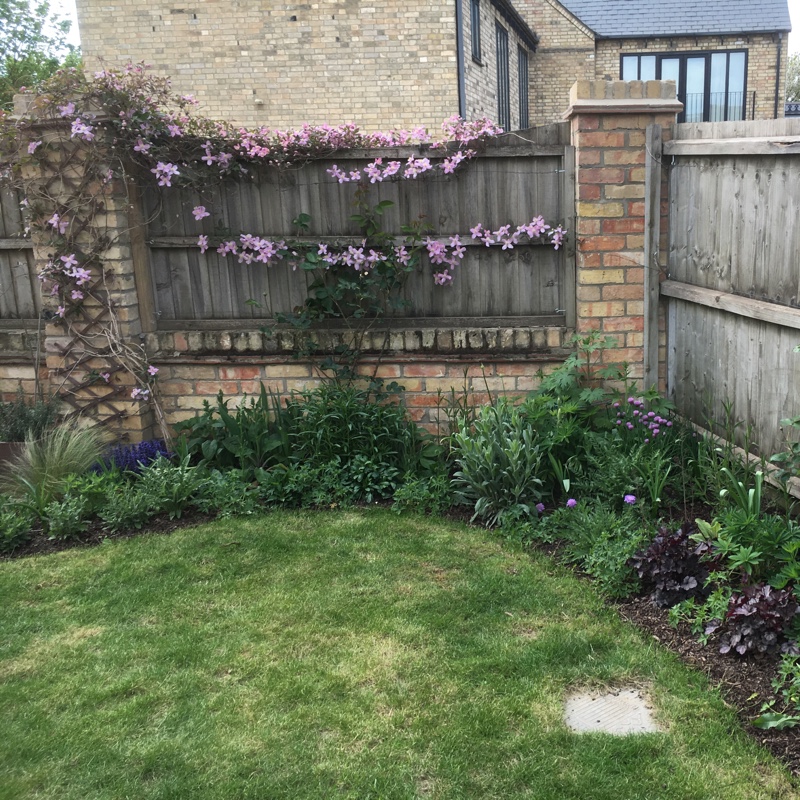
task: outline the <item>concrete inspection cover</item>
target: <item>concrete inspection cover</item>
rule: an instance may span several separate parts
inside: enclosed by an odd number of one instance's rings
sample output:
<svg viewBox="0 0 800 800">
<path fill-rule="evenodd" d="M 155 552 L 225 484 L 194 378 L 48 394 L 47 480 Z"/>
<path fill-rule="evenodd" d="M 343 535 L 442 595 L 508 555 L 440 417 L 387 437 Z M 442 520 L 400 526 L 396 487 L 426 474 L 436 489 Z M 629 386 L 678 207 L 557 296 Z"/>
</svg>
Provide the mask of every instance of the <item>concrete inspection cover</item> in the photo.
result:
<svg viewBox="0 0 800 800">
<path fill-rule="evenodd" d="M 565 722 L 571 730 L 582 733 L 591 732 L 602 732 L 617 735 L 626 735 L 639 733 L 660 732 L 660 728 L 653 719 L 648 701 L 637 690 L 625 689 L 602 693 L 585 691 L 576 693 L 568 697 L 565 703 Z"/>
</svg>

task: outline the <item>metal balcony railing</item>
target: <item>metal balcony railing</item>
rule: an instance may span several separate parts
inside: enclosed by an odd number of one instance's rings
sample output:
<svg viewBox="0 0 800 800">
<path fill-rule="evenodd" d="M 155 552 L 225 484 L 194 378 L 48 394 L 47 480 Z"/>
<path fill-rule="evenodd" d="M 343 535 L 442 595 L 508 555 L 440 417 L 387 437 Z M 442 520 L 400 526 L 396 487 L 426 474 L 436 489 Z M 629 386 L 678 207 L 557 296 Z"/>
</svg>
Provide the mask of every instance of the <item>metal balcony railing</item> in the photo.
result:
<svg viewBox="0 0 800 800">
<path fill-rule="evenodd" d="M 684 103 L 683 121 L 690 122 L 713 121 L 734 121 L 754 118 L 755 104 L 755 92 L 750 93 L 738 92 L 719 92 L 708 95 L 704 93 L 689 93 L 684 98 L 680 98 Z"/>
</svg>

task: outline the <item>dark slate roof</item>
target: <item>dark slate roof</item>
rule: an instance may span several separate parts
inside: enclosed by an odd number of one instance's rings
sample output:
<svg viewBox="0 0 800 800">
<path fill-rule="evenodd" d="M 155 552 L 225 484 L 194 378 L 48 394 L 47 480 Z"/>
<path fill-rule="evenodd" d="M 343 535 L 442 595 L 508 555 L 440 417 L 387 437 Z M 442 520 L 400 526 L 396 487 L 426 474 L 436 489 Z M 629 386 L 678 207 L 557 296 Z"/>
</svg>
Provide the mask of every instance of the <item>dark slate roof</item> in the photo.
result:
<svg viewBox="0 0 800 800">
<path fill-rule="evenodd" d="M 713 34 L 713 35 L 783 31 L 792 29 L 786 0 L 559 0 L 569 11 L 601 38 L 616 38 Z"/>
</svg>

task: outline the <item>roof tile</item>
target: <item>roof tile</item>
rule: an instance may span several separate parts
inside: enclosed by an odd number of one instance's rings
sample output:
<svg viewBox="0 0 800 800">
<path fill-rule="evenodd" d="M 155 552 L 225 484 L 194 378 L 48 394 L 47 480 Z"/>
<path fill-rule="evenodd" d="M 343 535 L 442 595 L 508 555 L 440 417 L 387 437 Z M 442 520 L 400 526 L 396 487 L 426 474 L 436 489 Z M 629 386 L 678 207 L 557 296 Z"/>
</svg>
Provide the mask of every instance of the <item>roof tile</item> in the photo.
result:
<svg viewBox="0 0 800 800">
<path fill-rule="evenodd" d="M 624 38 L 628 37 L 750 33 L 781 31 L 789 31 L 791 27 L 787 0 L 668 0 L 559 0 L 567 9 L 602 38 Z"/>
</svg>

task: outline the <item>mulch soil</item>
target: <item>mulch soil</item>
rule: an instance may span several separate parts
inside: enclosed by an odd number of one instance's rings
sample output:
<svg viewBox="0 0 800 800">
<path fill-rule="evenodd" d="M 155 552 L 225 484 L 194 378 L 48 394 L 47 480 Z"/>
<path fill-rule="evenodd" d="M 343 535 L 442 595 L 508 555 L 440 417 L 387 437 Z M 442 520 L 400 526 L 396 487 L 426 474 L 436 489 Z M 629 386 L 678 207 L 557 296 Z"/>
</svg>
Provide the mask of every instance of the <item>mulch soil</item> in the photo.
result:
<svg viewBox="0 0 800 800">
<path fill-rule="evenodd" d="M 786 764 L 794 776 L 800 777 L 800 729 L 772 730 L 760 730 L 752 725 L 752 719 L 759 715 L 763 703 L 775 697 L 771 684 L 777 672 L 778 656 L 753 656 L 743 657 L 720 654 L 712 642 L 705 646 L 698 642 L 685 623 L 673 629 L 668 620 L 668 610 L 656 607 L 649 598 L 639 596 L 614 604 L 624 620 L 630 621 L 677 655 L 686 663 L 705 673 L 712 684 L 718 687 L 726 703 L 735 709 L 747 733 L 772 752 L 774 756 Z"/>
<path fill-rule="evenodd" d="M 774 730 L 759 730 L 752 725 L 753 718 L 759 715 L 763 703 L 775 697 L 771 683 L 777 672 L 778 656 L 759 655 L 743 657 L 720 654 L 712 641 L 705 646 L 698 642 L 687 624 L 683 623 L 676 628 L 669 623 L 667 610 L 656 607 L 646 595 L 610 603 L 624 619 L 632 623 L 690 665 L 706 674 L 713 685 L 718 687 L 726 703 L 735 709 L 746 731 L 788 767 L 794 777 L 800 777 L 800 729 Z M 52 541 L 41 531 L 34 531 L 29 541 L 11 553 L 0 556 L 0 561 L 73 549 L 97 546 L 107 539 L 122 539 L 145 534 L 169 534 L 177 530 L 213 520 L 215 516 L 194 512 L 173 521 L 164 515 L 149 520 L 145 529 L 127 531 L 111 535 L 96 522 L 80 539 Z M 454 521 L 469 522 L 470 513 L 454 508 L 446 516 Z M 534 546 L 559 559 L 560 545 L 554 544 Z M 695 518 L 694 513 L 686 516 Z"/>
<path fill-rule="evenodd" d="M 28 540 L 10 553 L 0 554 L 0 561 L 14 560 L 35 555 L 45 555 L 68 550 L 90 548 L 101 544 L 106 540 L 125 539 L 143 535 L 156 534 L 169 534 L 179 529 L 201 524 L 215 519 L 215 515 L 190 512 L 177 519 L 170 519 L 168 515 L 161 515 L 150 518 L 143 529 L 133 529 L 111 534 L 105 529 L 100 521 L 96 520 L 90 524 L 89 529 L 78 538 L 63 540 L 52 540 L 40 529 L 33 529 Z"/>
</svg>

